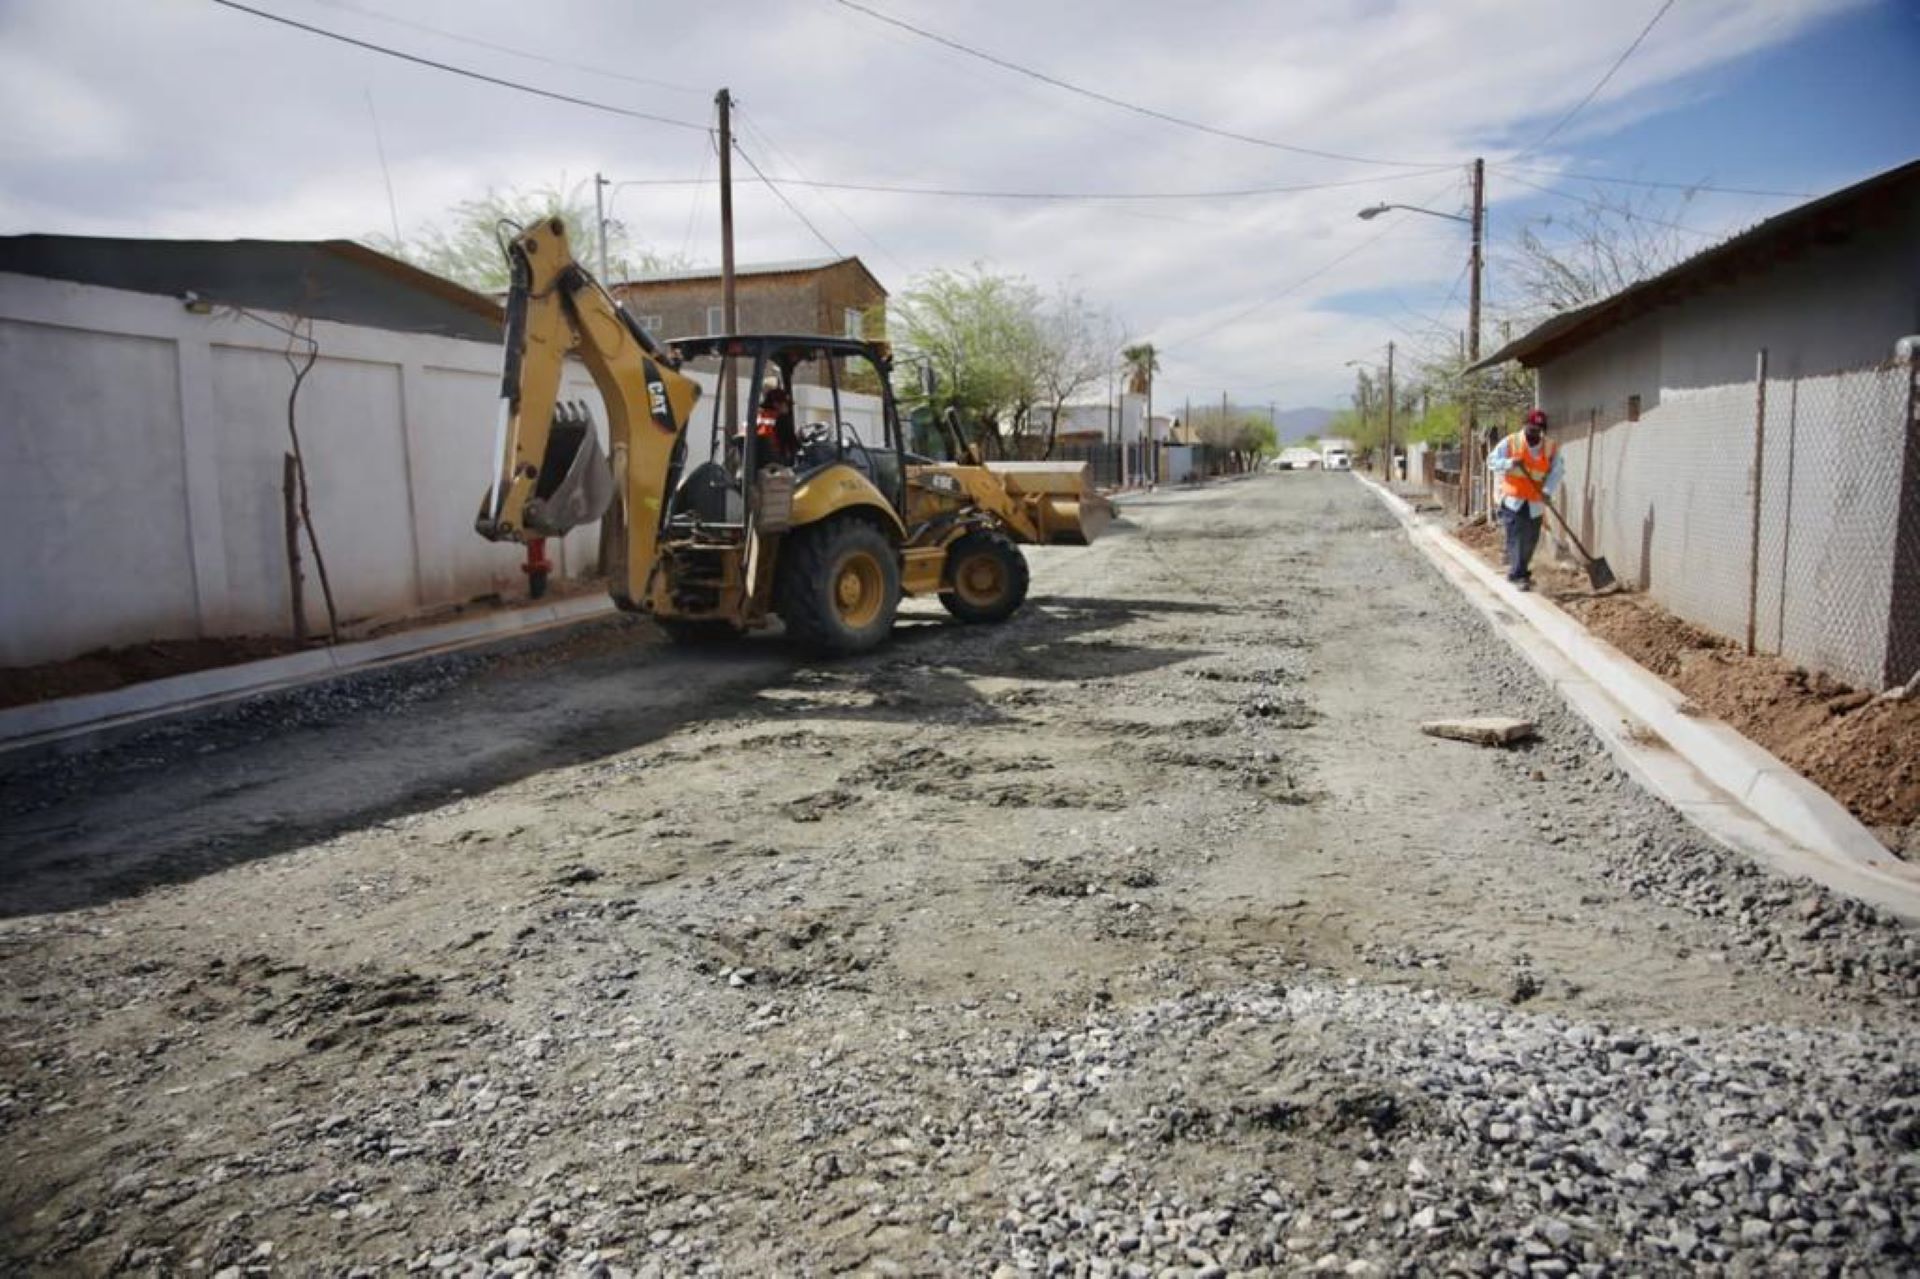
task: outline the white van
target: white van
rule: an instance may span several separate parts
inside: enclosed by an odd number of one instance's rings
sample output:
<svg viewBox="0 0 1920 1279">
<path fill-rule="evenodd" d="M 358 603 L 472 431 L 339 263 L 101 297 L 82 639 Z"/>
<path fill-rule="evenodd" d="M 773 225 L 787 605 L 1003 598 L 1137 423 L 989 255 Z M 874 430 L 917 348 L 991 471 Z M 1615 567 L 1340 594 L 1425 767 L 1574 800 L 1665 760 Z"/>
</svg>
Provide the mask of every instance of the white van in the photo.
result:
<svg viewBox="0 0 1920 1279">
<path fill-rule="evenodd" d="M 1326 470 L 1351 470 L 1351 455 L 1347 450 L 1338 448 L 1329 448 L 1324 455 L 1324 465 Z"/>
</svg>

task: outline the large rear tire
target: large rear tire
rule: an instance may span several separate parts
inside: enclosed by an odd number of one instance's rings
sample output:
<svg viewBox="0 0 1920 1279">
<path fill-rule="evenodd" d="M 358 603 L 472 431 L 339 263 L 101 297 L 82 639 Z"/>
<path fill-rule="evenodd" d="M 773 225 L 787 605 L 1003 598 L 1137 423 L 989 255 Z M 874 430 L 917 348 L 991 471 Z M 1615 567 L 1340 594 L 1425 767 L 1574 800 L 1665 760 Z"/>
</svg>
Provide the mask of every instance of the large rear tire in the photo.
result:
<svg viewBox="0 0 1920 1279">
<path fill-rule="evenodd" d="M 1018 548 L 1000 533 L 974 532 L 957 539 L 948 551 L 948 576 L 954 589 L 940 593 L 940 602 L 955 618 L 966 623 L 991 623 L 1003 621 L 1019 609 L 1027 596 L 1030 578 L 1027 562 Z"/>
<path fill-rule="evenodd" d="M 778 611 L 792 640 L 803 648 L 826 655 L 848 655 L 871 650 L 890 635 L 901 594 L 897 554 L 891 541 L 874 525 L 858 518 L 843 517 L 800 528 L 789 535 L 780 552 Z"/>
</svg>

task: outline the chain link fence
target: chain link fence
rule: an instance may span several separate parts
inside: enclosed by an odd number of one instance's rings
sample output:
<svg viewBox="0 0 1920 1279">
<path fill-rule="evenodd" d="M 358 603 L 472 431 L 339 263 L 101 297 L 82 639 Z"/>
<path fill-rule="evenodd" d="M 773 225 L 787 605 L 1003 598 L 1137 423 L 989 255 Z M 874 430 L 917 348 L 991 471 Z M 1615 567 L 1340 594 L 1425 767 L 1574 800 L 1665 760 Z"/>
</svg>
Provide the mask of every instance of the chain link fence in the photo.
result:
<svg viewBox="0 0 1920 1279">
<path fill-rule="evenodd" d="M 1914 366 L 1909 360 L 1809 377 L 1768 377 L 1762 355 L 1751 383 L 1662 391 L 1657 404 L 1618 420 L 1559 423 L 1556 433 L 1566 464 L 1560 507 L 1589 549 L 1608 558 L 1619 576 L 1689 623 L 1864 688 L 1881 689 L 1910 678 L 1920 661 L 1920 445 L 1914 439 Z"/>
</svg>

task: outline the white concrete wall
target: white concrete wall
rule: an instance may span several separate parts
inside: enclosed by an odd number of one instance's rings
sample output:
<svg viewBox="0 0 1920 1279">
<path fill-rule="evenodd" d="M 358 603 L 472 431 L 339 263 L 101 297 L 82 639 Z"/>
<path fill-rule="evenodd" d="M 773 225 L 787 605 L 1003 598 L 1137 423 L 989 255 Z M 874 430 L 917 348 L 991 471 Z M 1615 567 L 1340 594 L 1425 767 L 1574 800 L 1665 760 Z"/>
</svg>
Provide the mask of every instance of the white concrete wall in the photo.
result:
<svg viewBox="0 0 1920 1279">
<path fill-rule="evenodd" d="M 1193 446 L 1176 445 L 1164 447 L 1162 463 L 1163 469 L 1162 482 L 1169 484 L 1185 483 L 1205 478 L 1199 466 L 1199 449 Z"/>
<path fill-rule="evenodd" d="M 0 561 L 0 664 L 18 666 L 151 639 L 291 632 L 281 493 L 289 371 L 284 334 L 248 315 L 192 315 L 175 299 L 0 273 L 0 453 L 24 543 Z M 492 344 L 318 322 L 312 327 L 322 355 L 301 389 L 297 411 L 317 527 L 343 621 L 388 617 L 498 592 L 523 594 L 522 548 L 481 540 L 471 526 L 491 469 L 501 352 Z M 592 571 L 598 526 L 585 526 L 548 549 L 562 577 Z M 876 442 L 881 409 L 875 397 L 843 395 L 842 416 Z M 585 369 L 576 365 L 563 380 L 562 397 L 586 402 L 605 431 L 605 411 Z M 308 623 L 325 624 L 317 574 L 303 544 Z M 689 431 L 693 460 L 705 457 L 711 395 Z M 809 400 L 828 396 L 802 389 L 803 422 Z"/>
</svg>

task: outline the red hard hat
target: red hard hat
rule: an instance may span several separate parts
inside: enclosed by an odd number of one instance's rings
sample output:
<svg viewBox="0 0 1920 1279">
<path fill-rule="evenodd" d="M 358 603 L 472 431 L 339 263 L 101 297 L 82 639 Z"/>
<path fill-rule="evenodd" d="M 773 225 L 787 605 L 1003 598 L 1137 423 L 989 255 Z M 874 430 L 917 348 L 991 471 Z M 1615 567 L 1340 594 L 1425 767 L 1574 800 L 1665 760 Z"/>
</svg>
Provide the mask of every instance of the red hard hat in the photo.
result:
<svg viewBox="0 0 1920 1279">
<path fill-rule="evenodd" d="M 1543 426 L 1547 425 L 1547 416 L 1544 410 L 1535 407 L 1527 413 L 1525 420 L 1526 424 L 1538 424 Z"/>
</svg>

